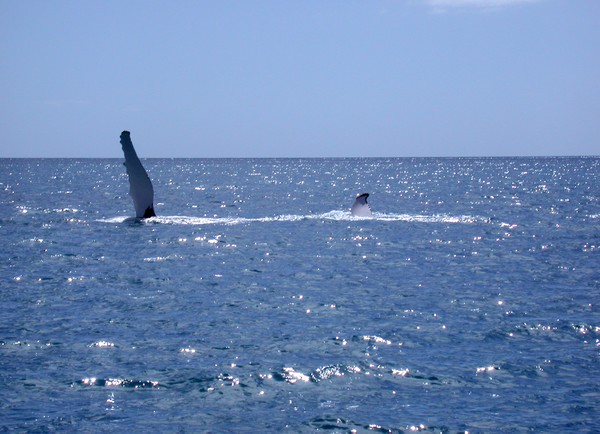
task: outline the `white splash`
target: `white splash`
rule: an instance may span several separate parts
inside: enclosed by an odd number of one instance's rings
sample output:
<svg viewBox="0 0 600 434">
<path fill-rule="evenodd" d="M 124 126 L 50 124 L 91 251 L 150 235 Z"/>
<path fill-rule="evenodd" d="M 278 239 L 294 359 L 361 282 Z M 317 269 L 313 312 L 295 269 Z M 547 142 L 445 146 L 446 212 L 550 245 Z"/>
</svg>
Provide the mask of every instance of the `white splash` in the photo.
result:
<svg viewBox="0 0 600 434">
<path fill-rule="evenodd" d="M 144 224 L 199 225 L 234 225 L 254 223 L 293 222 L 309 220 L 338 221 L 407 222 L 432 223 L 465 224 L 489 223 L 489 218 L 465 215 L 457 216 L 446 214 L 423 215 L 415 214 L 373 213 L 371 217 L 352 216 L 348 211 L 333 210 L 325 213 L 303 215 L 285 214 L 268 217 L 247 218 L 243 217 L 212 217 L 174 216 L 161 216 L 148 218 L 144 220 L 121 216 L 97 220 L 104 223 L 115 223 L 132 222 Z"/>
</svg>

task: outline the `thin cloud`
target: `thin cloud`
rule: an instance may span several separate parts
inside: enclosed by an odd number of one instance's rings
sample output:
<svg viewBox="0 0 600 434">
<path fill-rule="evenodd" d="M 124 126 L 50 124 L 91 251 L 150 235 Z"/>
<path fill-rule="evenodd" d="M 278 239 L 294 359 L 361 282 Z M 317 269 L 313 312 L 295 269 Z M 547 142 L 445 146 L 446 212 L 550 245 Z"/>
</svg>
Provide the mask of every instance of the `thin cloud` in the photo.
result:
<svg viewBox="0 0 600 434">
<path fill-rule="evenodd" d="M 488 9 L 506 7 L 515 5 L 535 3 L 542 0 L 424 0 L 426 4 L 438 11 L 453 9 L 465 8 Z"/>
</svg>

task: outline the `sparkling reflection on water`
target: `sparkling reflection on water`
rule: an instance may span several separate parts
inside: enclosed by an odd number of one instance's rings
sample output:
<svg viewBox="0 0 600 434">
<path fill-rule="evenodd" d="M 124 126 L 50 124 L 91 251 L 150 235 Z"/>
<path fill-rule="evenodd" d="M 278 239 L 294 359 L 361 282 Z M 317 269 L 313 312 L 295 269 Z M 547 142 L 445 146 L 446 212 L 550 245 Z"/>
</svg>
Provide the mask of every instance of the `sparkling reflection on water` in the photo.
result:
<svg viewBox="0 0 600 434">
<path fill-rule="evenodd" d="M 142 222 L 134 219 L 121 160 L 0 160 L 2 249 L 1 280 L 4 312 L 0 325 L 0 412 L 4 429 L 101 431 L 124 429 L 174 431 L 437 431 L 597 431 L 600 337 L 598 252 L 600 215 L 598 158 L 502 158 L 494 159 L 335 159 L 145 160 L 155 187 L 157 217 Z M 347 211 L 355 194 L 369 191 L 374 218 L 352 218 Z"/>
</svg>

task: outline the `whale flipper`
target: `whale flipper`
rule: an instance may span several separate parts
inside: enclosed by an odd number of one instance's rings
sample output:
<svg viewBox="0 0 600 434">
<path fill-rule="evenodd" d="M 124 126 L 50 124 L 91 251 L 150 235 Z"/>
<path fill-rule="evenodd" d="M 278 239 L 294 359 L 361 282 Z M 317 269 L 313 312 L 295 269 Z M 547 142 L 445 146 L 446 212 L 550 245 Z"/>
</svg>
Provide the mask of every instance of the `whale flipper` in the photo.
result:
<svg viewBox="0 0 600 434">
<path fill-rule="evenodd" d="M 123 131 L 120 136 L 120 141 L 124 154 L 125 160 L 124 164 L 128 175 L 130 187 L 130 194 L 133 200 L 137 218 L 145 218 L 152 217 L 156 215 L 153 208 L 153 197 L 154 195 L 152 183 L 146 171 L 140 161 L 132 144 L 129 131 Z"/>
<path fill-rule="evenodd" d="M 352 216 L 363 217 L 368 217 L 372 216 L 371 210 L 369 204 L 367 203 L 367 199 L 369 195 L 368 193 L 364 193 L 357 196 L 351 208 L 351 212 Z"/>
</svg>

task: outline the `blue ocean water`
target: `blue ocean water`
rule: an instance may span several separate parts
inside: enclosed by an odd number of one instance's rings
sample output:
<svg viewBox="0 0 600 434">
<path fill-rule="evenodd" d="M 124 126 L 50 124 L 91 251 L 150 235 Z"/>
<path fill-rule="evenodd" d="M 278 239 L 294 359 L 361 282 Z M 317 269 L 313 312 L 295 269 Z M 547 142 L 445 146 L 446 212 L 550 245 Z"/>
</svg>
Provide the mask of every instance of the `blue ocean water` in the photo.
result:
<svg viewBox="0 0 600 434">
<path fill-rule="evenodd" d="M 150 159 L 143 162 L 154 183 L 156 218 L 135 220 L 122 159 L 0 159 L 0 284 L 3 311 L 0 321 L 0 430 L 32 431 L 287 432 L 598 432 L 600 425 L 600 158 L 310 159 Z M 353 218 L 348 211 L 355 195 L 369 191 L 373 218 Z"/>
</svg>

